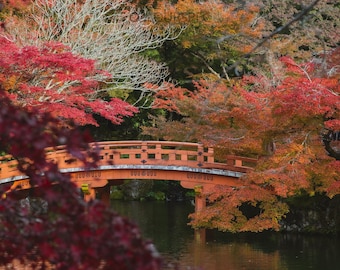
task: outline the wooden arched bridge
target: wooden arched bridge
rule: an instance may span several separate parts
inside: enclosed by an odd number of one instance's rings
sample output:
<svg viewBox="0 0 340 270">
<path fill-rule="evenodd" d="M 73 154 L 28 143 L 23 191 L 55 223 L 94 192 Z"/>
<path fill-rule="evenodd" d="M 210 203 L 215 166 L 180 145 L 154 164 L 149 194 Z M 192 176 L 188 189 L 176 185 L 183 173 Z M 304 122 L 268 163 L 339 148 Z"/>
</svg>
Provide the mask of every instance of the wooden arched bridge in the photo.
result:
<svg viewBox="0 0 340 270">
<path fill-rule="evenodd" d="M 75 182 L 84 192 L 86 200 L 92 198 L 96 195 L 107 201 L 109 198 L 109 186 L 120 184 L 122 180 L 131 179 L 166 180 L 172 180 L 179 181 L 183 187 L 193 189 L 209 189 L 217 185 L 241 186 L 242 182 L 239 178 L 245 173 L 251 169 L 251 165 L 255 163 L 256 159 L 232 156 L 227 156 L 225 162 L 218 162 L 215 160 L 213 148 L 205 148 L 202 144 L 182 142 L 160 141 L 109 141 L 95 143 L 92 145 L 100 148 L 100 160 L 97 167 L 90 170 L 84 170 L 81 162 L 73 158 L 63 147 L 59 147 L 57 151 L 47 151 L 47 158 L 58 163 L 61 172 L 70 174 L 71 180 Z M 0 185 L 6 184 L 10 184 L 12 189 L 30 189 L 29 178 L 16 169 L 17 162 L 14 160 L 9 160 L 8 156 L 0 157 Z M 204 206 L 205 200 L 199 198 L 199 192 L 196 201 L 196 212 Z"/>
</svg>

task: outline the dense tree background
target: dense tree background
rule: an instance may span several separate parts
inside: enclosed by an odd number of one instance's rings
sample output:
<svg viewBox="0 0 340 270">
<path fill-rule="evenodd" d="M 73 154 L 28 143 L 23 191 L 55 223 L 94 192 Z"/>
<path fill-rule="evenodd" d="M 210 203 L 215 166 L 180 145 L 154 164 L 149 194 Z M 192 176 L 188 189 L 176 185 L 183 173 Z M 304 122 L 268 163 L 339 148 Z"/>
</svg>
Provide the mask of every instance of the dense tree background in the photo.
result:
<svg viewBox="0 0 340 270">
<path fill-rule="evenodd" d="M 339 131 L 340 27 L 338 1 L 287 0 L 283 1 L 194 1 L 190 0 L 168 1 L 51 1 L 51 3 L 74 3 L 74 10 L 60 6 L 63 16 L 47 5 L 47 1 L 1 1 L 0 78 L 2 101 L 0 122 L 2 151 L 12 155 L 20 161 L 21 169 L 30 176 L 34 184 L 41 184 L 44 191 L 34 195 L 47 201 L 54 212 L 33 213 L 19 206 L 10 196 L 2 199 L 1 216 L 3 243 L 2 264 L 17 259 L 55 263 L 63 255 L 64 243 L 75 243 L 66 261 L 78 269 L 96 269 L 99 258 L 110 265 L 109 255 L 95 245 L 92 250 L 82 250 L 84 235 L 97 244 L 106 236 L 106 232 L 119 221 L 127 227 L 118 238 L 128 237 L 130 243 L 136 243 L 137 247 L 123 246 L 137 251 L 131 255 L 140 269 L 157 269 L 160 263 L 136 230 L 97 202 L 86 204 L 81 201 L 74 186 L 59 172 L 55 164 L 45 163 L 43 151 L 45 147 L 63 143 L 69 145 L 70 152 L 87 161 L 80 153 L 90 139 L 80 132 L 75 142 L 72 122 L 83 125 L 82 130 L 90 130 L 96 140 L 151 138 L 156 139 L 201 142 L 214 148 L 220 161 L 229 153 L 258 158 L 258 165 L 243 180 L 245 184 L 243 188 L 219 187 L 212 193 L 206 195 L 210 203 L 206 210 L 193 218 L 192 225 L 235 232 L 246 231 L 279 230 L 284 217 L 301 205 L 302 200 L 310 202 L 307 208 L 312 208 L 315 198 L 327 203 L 338 200 L 340 191 Z M 84 13 L 74 28 L 67 28 L 63 20 L 75 15 Z M 44 245 L 39 235 L 51 230 L 55 245 Z M 97 11 L 107 19 L 93 22 L 89 10 Z M 84 40 L 92 41 L 98 38 L 109 42 L 80 46 Z M 53 179 L 60 181 L 60 190 L 51 189 L 50 184 Z M 127 264 L 126 257 L 116 256 L 113 263 Z M 122 49 L 114 56 L 100 53 L 112 52 L 112 45 Z M 63 228 L 79 229 L 73 239 Z M 114 245 L 114 233 L 107 239 L 107 245 Z M 116 37 L 105 31 L 105 26 L 115 30 Z M 70 197 L 63 196 L 64 190 L 70 190 Z M 75 215 L 81 217 L 78 223 L 73 223 Z M 91 7 L 85 5 L 89 2 L 99 4 Z M 91 158 L 95 161 L 96 153 L 90 153 Z M 10 242 L 12 249 L 4 252 Z M 26 224 L 21 230 L 16 224 Z M 20 245 L 18 239 L 28 239 Z"/>
<path fill-rule="evenodd" d="M 110 78 L 111 74 L 95 67 L 95 61 L 72 53 L 69 48 L 59 42 L 47 42 L 32 46 L 23 46 L 12 36 L 7 27 L 8 19 L 24 20 L 23 14 L 29 11 L 30 1 L 11 1 L 1 4 L 2 26 L 0 40 L 0 149 L 2 157 L 1 162 L 16 160 L 18 169 L 29 178 L 30 184 L 33 188 L 28 191 L 12 189 L 10 184 L 1 186 L 0 213 L 0 266 L 13 269 L 32 267 L 32 269 L 121 269 L 159 269 L 161 264 L 160 258 L 151 242 L 144 240 L 135 224 L 118 215 L 104 204 L 96 200 L 85 202 L 82 198 L 79 188 L 64 174 L 59 171 L 58 164 L 46 158 L 46 148 L 64 145 L 67 152 L 83 162 L 85 170 L 94 167 L 99 158 L 97 150 L 87 144 L 93 140 L 89 132 L 79 130 L 76 125 L 99 125 L 94 116 L 99 115 L 116 125 L 121 123 L 123 117 L 132 115 L 137 109 L 121 99 L 108 97 L 104 95 L 99 96 L 97 91 L 102 85 L 102 78 Z"/>
<path fill-rule="evenodd" d="M 228 153 L 260 158 L 257 167 L 244 178 L 246 186 L 240 189 L 220 187 L 207 196 L 213 204 L 198 218 L 193 216 L 193 225 L 232 231 L 259 231 L 270 228 L 279 229 L 282 220 L 289 211 L 289 206 L 300 200 L 290 200 L 286 198 L 299 198 L 325 196 L 332 198 L 339 195 L 339 119 L 339 47 L 340 37 L 338 15 L 340 5 L 335 1 L 254 1 L 250 3 L 245 1 L 211 2 L 179 1 L 175 3 L 153 3 L 154 12 L 161 23 L 173 20 L 187 26 L 180 38 L 167 43 L 166 54 L 178 61 L 185 59 L 182 76 L 177 84 L 165 91 L 158 91 L 153 107 L 165 109 L 168 113 L 152 118 L 152 126 L 143 127 L 143 132 L 158 139 L 188 141 L 198 141 L 213 147 L 221 160 Z M 187 60 L 196 66 L 183 77 L 185 71 L 190 67 Z M 173 57 L 177 51 L 185 57 Z M 248 216 L 246 209 L 256 209 Z M 214 14 L 215 5 L 221 12 Z M 232 24 L 223 23 L 223 17 Z M 181 66 L 176 62 L 175 67 Z"/>
</svg>

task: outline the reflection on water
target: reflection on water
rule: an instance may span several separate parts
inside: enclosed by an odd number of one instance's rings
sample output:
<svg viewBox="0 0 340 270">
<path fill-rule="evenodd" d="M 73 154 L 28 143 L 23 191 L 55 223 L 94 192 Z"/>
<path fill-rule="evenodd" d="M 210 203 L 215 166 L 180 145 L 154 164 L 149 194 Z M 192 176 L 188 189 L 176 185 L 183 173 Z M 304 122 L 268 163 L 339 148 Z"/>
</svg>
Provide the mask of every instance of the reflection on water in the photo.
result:
<svg viewBox="0 0 340 270">
<path fill-rule="evenodd" d="M 144 236 L 152 240 L 164 258 L 164 269 L 171 269 L 236 270 L 294 270 L 313 269 L 317 270 L 340 269 L 340 238 L 315 237 L 287 234 L 271 233 L 251 234 L 247 233 L 241 234 L 231 234 L 212 231 L 207 231 L 205 242 L 201 243 L 195 241 L 194 232 L 187 224 L 187 215 L 195 210 L 191 205 L 186 203 L 146 202 L 112 201 L 112 207 L 118 212 L 132 219 L 139 225 Z"/>
</svg>

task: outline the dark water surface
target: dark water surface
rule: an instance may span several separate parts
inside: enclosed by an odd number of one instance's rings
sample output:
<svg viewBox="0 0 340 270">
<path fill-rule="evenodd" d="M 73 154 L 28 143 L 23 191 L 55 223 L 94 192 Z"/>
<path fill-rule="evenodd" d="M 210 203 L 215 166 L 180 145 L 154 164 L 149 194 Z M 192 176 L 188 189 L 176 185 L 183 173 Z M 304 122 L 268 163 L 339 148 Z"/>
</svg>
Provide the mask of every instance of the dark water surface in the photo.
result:
<svg viewBox="0 0 340 270">
<path fill-rule="evenodd" d="M 309 236 L 292 234 L 272 233 L 265 233 L 253 234 L 249 233 L 239 234 L 232 234 L 213 231 L 207 231 L 205 241 L 201 242 L 195 241 L 194 232 L 188 225 L 188 214 L 194 211 L 193 205 L 183 202 L 147 202 L 125 201 L 112 201 L 112 207 L 119 213 L 130 218 L 138 224 L 145 238 L 151 239 L 165 260 L 164 269 L 171 269 L 234 270 L 302 270 L 306 269 L 323 270 L 335 270 L 340 269 L 340 237 Z"/>
</svg>

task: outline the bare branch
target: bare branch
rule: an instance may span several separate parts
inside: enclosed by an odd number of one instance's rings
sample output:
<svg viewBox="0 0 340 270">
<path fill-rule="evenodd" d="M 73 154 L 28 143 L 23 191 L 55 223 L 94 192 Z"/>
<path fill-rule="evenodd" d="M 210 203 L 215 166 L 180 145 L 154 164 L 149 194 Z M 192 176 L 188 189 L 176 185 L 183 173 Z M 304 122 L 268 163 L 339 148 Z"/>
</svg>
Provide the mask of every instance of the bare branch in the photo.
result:
<svg viewBox="0 0 340 270">
<path fill-rule="evenodd" d="M 243 55 L 243 59 L 248 57 L 261 47 L 268 41 L 273 37 L 278 34 L 289 28 L 291 25 L 300 20 L 312 10 L 317 4 L 320 0 L 314 0 L 313 2 L 304 9 L 298 14 L 289 21 L 289 22 L 282 26 L 277 28 L 277 29 L 267 36 L 265 37 L 250 50 L 247 54 Z M 238 60 L 232 65 L 228 67 L 228 71 L 230 71 L 234 69 L 239 65 L 241 64 L 241 60 Z"/>
<path fill-rule="evenodd" d="M 81 4 L 74 0 L 35 0 L 33 6 L 31 21 L 31 25 L 26 32 L 14 25 L 10 29 L 11 34 L 25 45 L 38 45 L 47 41 L 57 41 L 70 47 L 72 52 L 86 58 L 96 60 L 97 68 L 108 71 L 112 76 L 110 80 L 102 76 L 95 79 L 103 81 L 106 88 L 97 91 L 105 91 L 110 90 L 111 94 L 115 90 L 137 90 L 142 92 L 151 91 L 143 86 L 147 83 L 152 83 L 162 88 L 162 83 L 166 81 L 169 75 L 166 65 L 150 59 L 148 53 L 162 45 L 164 41 L 176 38 L 182 30 L 170 28 L 164 29 L 159 29 L 153 25 L 152 18 L 146 17 L 140 11 L 133 9 L 127 0 L 99 0 L 85 1 Z"/>
</svg>

